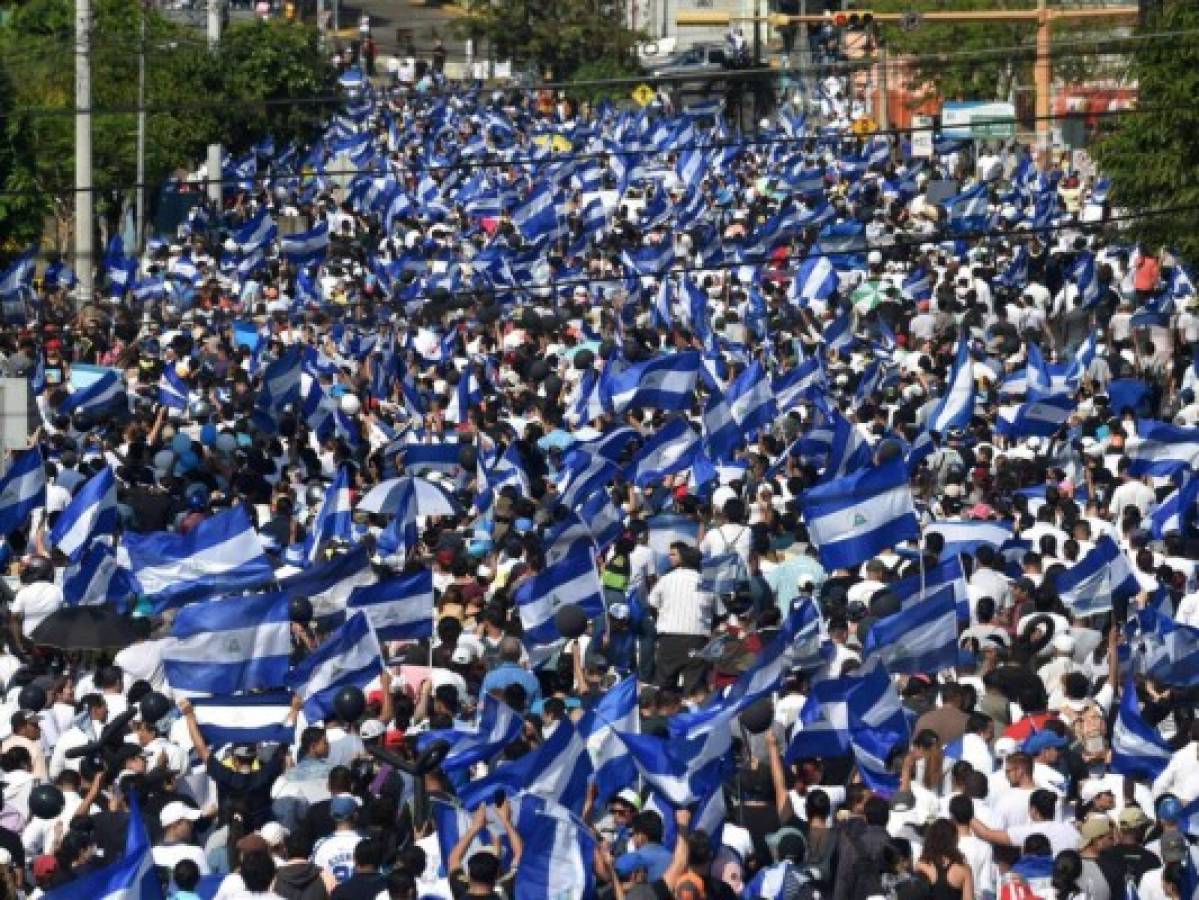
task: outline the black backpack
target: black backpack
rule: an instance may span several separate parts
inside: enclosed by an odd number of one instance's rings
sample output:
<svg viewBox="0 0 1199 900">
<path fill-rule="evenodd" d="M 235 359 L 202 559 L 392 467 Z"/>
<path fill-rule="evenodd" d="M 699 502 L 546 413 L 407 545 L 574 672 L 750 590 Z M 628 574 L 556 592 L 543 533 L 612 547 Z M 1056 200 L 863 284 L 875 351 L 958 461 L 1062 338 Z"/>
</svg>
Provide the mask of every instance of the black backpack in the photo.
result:
<svg viewBox="0 0 1199 900">
<path fill-rule="evenodd" d="M 858 835 L 847 830 L 843 833 L 855 851 L 852 869 L 846 874 L 849 880 L 848 900 L 865 900 L 876 895 L 884 894 L 882 879 L 882 863 L 881 854 L 873 854 L 869 853 Z"/>
</svg>

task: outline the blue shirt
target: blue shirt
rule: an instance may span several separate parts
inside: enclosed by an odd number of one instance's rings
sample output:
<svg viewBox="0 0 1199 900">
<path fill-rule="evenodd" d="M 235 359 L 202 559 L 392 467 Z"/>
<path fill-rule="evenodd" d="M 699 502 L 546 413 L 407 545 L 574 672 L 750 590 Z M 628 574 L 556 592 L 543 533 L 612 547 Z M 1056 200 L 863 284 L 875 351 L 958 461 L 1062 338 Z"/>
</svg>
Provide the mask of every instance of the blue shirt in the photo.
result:
<svg viewBox="0 0 1199 900">
<path fill-rule="evenodd" d="M 514 663 L 502 663 L 486 675 L 481 686 L 480 694 L 484 695 L 496 690 L 502 691 L 512 684 L 519 684 L 525 690 L 528 706 L 541 699 L 540 685 L 535 675 L 526 669 Z"/>
</svg>

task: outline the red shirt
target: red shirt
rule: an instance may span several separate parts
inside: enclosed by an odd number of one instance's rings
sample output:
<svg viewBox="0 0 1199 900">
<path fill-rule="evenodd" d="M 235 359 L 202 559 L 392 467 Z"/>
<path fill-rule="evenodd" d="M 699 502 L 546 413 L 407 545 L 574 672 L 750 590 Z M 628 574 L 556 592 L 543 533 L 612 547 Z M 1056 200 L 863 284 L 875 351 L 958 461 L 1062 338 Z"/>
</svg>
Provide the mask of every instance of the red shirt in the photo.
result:
<svg viewBox="0 0 1199 900">
<path fill-rule="evenodd" d="M 1055 713 L 1043 712 L 1027 716 L 1007 727 L 1002 735 L 1022 742 L 1036 732 L 1042 730 L 1047 722 L 1058 717 Z"/>
</svg>

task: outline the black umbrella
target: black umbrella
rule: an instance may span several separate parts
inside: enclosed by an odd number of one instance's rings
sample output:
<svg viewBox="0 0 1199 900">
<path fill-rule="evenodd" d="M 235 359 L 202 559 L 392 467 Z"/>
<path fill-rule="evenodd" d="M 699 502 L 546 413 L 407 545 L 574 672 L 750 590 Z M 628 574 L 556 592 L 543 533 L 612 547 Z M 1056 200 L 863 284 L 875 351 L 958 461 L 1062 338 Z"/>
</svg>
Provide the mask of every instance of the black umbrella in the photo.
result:
<svg viewBox="0 0 1199 900">
<path fill-rule="evenodd" d="M 78 606 L 60 609 L 49 616 L 34 629 L 31 638 L 35 644 L 67 650 L 95 650 L 127 647 L 138 638 L 138 629 L 131 619 L 121 616 L 112 609 L 101 606 Z"/>
</svg>

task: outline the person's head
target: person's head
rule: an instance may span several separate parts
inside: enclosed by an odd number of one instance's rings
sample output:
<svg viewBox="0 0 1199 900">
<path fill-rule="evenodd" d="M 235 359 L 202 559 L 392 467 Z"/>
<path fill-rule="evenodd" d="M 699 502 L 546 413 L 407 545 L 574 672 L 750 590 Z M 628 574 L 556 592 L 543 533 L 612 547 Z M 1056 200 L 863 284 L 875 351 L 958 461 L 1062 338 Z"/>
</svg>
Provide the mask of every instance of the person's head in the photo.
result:
<svg viewBox="0 0 1199 900">
<path fill-rule="evenodd" d="M 21 710 L 12 715 L 10 723 L 13 735 L 32 741 L 39 740 L 41 732 L 39 719 L 37 713 Z"/>
<path fill-rule="evenodd" d="M 353 828 L 358 812 L 358 804 L 353 796 L 342 794 L 333 797 L 330 802 L 329 814 L 337 830 L 347 830 Z"/>
<path fill-rule="evenodd" d="M 632 791 L 627 789 L 614 796 L 609 802 L 609 810 L 615 823 L 621 827 L 627 826 L 638 813 L 637 795 Z"/>
<path fill-rule="evenodd" d="M 661 844 L 663 837 L 663 823 L 661 818 L 657 813 L 647 810 L 636 815 L 633 819 L 631 825 L 631 842 L 635 847 L 639 848 L 647 844 Z"/>
<path fill-rule="evenodd" d="M 196 862 L 190 859 L 183 859 L 176 863 L 172 871 L 172 880 L 179 890 L 190 892 L 194 891 L 200 880 L 200 871 Z"/>
<path fill-rule="evenodd" d="M 239 870 L 247 891 L 251 893 L 264 893 L 268 891 L 275 877 L 276 871 L 276 865 L 269 852 L 262 850 L 255 850 L 242 854 Z"/>
<path fill-rule="evenodd" d="M 805 811 L 808 822 L 827 820 L 831 814 L 831 802 L 827 793 L 819 789 L 812 789 L 805 795 Z"/>
<path fill-rule="evenodd" d="M 1051 882 L 1058 897 L 1070 897 L 1078 892 L 1078 880 L 1082 873 L 1082 865 L 1081 858 L 1078 852 L 1073 850 L 1064 850 L 1054 859 L 1051 877 Z"/>
<path fill-rule="evenodd" d="M 299 752 L 300 758 L 327 759 L 330 749 L 327 735 L 324 728 L 319 726 L 309 726 L 302 731 Z"/>
<path fill-rule="evenodd" d="M 863 807 L 863 815 L 868 825 L 886 827 L 890 814 L 889 805 L 885 799 L 879 796 L 871 796 L 865 803 Z"/>
<path fill-rule="evenodd" d="M 81 701 L 82 707 L 92 721 L 102 723 L 107 720 L 108 712 L 108 705 L 102 694 L 91 693 L 84 696 Z"/>
<path fill-rule="evenodd" d="M 354 849 L 354 862 L 356 870 L 360 872 L 376 872 L 382 864 L 384 849 L 382 843 L 375 839 L 368 837 L 359 842 Z"/>
<path fill-rule="evenodd" d="M 947 862 L 958 862 L 962 859 L 958 848 L 958 829 L 954 822 L 946 818 L 938 818 L 929 827 L 926 833 L 922 853 L 922 860 L 936 864 L 943 864 Z"/>
<path fill-rule="evenodd" d="M 201 817 L 199 811 L 177 800 L 168 803 L 163 807 L 159 815 L 159 820 L 162 827 L 165 841 L 169 843 L 177 843 L 186 842 L 191 836 L 194 823 Z"/>
<path fill-rule="evenodd" d="M 387 891 L 389 900 L 417 900 L 417 890 L 415 878 L 408 871 L 394 870 L 389 876 L 387 882 Z"/>
<path fill-rule="evenodd" d="M 1114 838 L 1113 828 L 1111 819 L 1103 814 L 1089 816 L 1079 829 L 1081 838 L 1080 849 L 1084 856 L 1095 856 L 1112 845 Z"/>
<path fill-rule="evenodd" d="M 1031 757 L 1025 752 L 1016 752 L 1009 755 L 1005 761 L 1004 766 L 1005 774 L 1011 784 L 1016 787 L 1028 787 L 1032 777 L 1033 765 Z"/>
<path fill-rule="evenodd" d="M 499 877 L 500 871 L 500 860 L 495 854 L 488 851 L 480 851 L 473 854 L 467 862 L 466 869 L 468 880 L 471 887 L 493 889 Z"/>
<path fill-rule="evenodd" d="M 501 661 L 505 663 L 515 664 L 520 662 L 522 655 L 522 646 L 521 641 L 517 638 L 512 636 L 508 636 L 501 639 L 498 649 L 498 654 Z"/>
<path fill-rule="evenodd" d="M 331 796 L 351 793 L 353 786 L 353 778 L 352 771 L 347 766 L 335 766 L 330 769 L 327 781 L 329 792 Z"/>
<path fill-rule="evenodd" d="M 1036 789 L 1029 795 L 1029 807 L 1030 817 L 1033 821 L 1048 822 L 1054 820 L 1056 805 L 1056 794 L 1046 789 Z"/>
<path fill-rule="evenodd" d="M 950 798 L 948 809 L 950 816 L 955 824 L 960 827 L 968 827 L 974 816 L 974 801 L 968 796 L 961 793 Z"/>
</svg>

